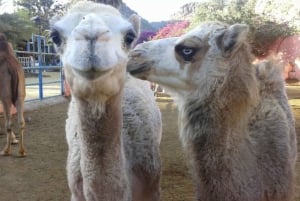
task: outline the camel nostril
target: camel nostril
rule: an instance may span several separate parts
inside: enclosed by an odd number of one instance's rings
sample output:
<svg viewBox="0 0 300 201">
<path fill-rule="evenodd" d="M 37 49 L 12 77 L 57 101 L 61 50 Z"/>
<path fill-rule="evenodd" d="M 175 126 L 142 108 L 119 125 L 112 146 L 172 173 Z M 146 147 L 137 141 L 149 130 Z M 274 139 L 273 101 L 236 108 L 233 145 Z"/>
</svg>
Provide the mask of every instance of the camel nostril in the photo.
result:
<svg viewBox="0 0 300 201">
<path fill-rule="evenodd" d="M 108 41 L 111 36 L 111 34 L 110 30 L 108 30 L 102 31 L 104 30 L 100 31 L 100 34 L 98 34 L 98 39 L 104 41 Z"/>
</svg>

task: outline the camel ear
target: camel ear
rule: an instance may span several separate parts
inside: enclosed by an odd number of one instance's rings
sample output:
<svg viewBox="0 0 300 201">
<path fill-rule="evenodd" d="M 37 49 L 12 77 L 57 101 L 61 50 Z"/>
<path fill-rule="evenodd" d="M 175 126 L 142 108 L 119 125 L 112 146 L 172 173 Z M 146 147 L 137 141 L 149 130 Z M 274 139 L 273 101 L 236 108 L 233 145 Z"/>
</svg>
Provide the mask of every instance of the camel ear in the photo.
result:
<svg viewBox="0 0 300 201">
<path fill-rule="evenodd" d="M 137 36 L 139 36 L 140 32 L 140 17 L 138 15 L 134 14 L 132 14 L 129 19 L 129 22 L 131 22 L 133 26 L 135 33 L 136 31 Z"/>
<path fill-rule="evenodd" d="M 217 44 L 222 51 L 223 52 L 223 56 L 230 56 L 231 53 L 242 43 L 246 40 L 249 29 L 248 25 L 242 24 L 235 24 L 231 26 L 220 35 L 217 39 Z"/>
</svg>

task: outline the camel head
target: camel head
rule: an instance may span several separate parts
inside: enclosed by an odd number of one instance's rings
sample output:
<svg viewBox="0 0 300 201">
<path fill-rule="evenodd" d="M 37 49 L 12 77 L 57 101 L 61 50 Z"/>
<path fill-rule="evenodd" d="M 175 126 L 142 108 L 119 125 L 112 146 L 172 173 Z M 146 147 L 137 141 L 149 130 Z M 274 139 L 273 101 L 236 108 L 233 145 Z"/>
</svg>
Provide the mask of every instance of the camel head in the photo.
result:
<svg viewBox="0 0 300 201">
<path fill-rule="evenodd" d="M 217 22 L 207 22 L 197 27 L 184 35 L 180 37 L 169 38 L 151 41 L 137 45 L 129 54 L 130 59 L 127 65 L 127 70 L 133 75 L 141 79 L 146 79 L 159 84 L 169 92 L 180 93 L 184 94 L 196 88 L 207 87 L 207 80 L 212 80 L 217 77 L 225 76 L 230 70 L 232 63 L 238 52 L 246 48 L 244 44 L 248 30 L 248 25 L 238 24 L 230 26 Z"/>
<path fill-rule="evenodd" d="M 128 52 L 137 37 L 139 33 L 140 20 L 137 15 L 133 15 L 129 20 L 125 20 L 121 15 L 118 10 L 110 6 L 87 1 L 82 1 L 77 3 L 61 18 L 56 17 L 51 20 L 51 38 L 54 43 L 57 51 L 61 56 L 65 71 L 66 79 L 70 86 L 73 96 L 81 98 L 107 98 L 120 92 L 124 84 L 126 69 L 126 63 L 128 59 Z"/>
</svg>

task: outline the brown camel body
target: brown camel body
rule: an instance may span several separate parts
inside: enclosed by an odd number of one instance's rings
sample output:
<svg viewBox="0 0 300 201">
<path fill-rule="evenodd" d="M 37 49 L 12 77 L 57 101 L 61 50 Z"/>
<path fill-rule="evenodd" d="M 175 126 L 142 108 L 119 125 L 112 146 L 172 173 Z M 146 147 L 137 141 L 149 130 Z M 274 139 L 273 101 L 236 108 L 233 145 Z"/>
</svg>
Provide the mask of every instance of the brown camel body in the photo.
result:
<svg viewBox="0 0 300 201">
<path fill-rule="evenodd" d="M 25 81 L 24 72 L 20 64 L 14 55 L 13 50 L 10 44 L 6 40 L 5 36 L 2 34 L 0 34 L 0 89 L 0 99 L 2 103 L 3 107 L 4 114 L 5 120 L 5 131 L 7 134 L 7 142 L 4 148 L 0 155 L 11 155 L 11 143 L 18 143 L 13 132 L 12 127 L 12 123 L 11 106 L 13 105 L 16 107 L 18 115 L 19 133 L 20 137 L 19 148 L 19 153 L 21 156 L 25 156 L 25 151 L 24 147 L 23 138 L 25 123 L 23 115 L 24 108 L 25 90 Z"/>
</svg>

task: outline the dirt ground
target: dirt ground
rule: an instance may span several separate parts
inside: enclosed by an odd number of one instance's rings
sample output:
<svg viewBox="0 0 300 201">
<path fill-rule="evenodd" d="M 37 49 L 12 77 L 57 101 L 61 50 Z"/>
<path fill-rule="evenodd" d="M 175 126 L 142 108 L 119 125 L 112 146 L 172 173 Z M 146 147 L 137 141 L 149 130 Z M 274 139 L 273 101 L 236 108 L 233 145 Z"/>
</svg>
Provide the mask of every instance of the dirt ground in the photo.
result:
<svg viewBox="0 0 300 201">
<path fill-rule="evenodd" d="M 13 146 L 13 155 L 9 157 L 0 157 L 0 201 L 65 201 L 70 200 L 70 196 L 66 180 L 65 167 L 67 152 L 67 148 L 65 139 L 64 128 L 68 104 L 67 100 L 57 104 L 38 107 L 25 113 L 27 121 L 26 134 L 25 138 L 28 155 L 24 158 L 17 157 L 18 146 Z M 192 201 L 194 197 L 192 182 L 186 164 L 186 160 L 182 152 L 181 145 L 178 139 L 177 118 L 177 110 L 174 104 L 168 99 L 159 99 L 158 103 L 161 109 L 163 118 L 163 135 L 161 147 L 161 153 L 163 164 L 161 187 L 162 187 L 162 201 Z M 287 87 L 290 100 L 296 119 L 296 128 L 299 137 L 300 134 L 300 87 L 294 85 Z M 0 147 L 2 148 L 5 143 L 5 137 L 2 133 L 0 136 Z M 300 174 L 300 161 L 297 165 L 298 176 Z M 295 201 L 300 201 L 300 197 L 298 194 Z M 3 118 L 0 118 L 0 125 L 3 125 Z M 300 186 L 300 175 L 298 181 L 298 186 Z M 297 191 L 300 191 L 299 187 Z"/>
</svg>

